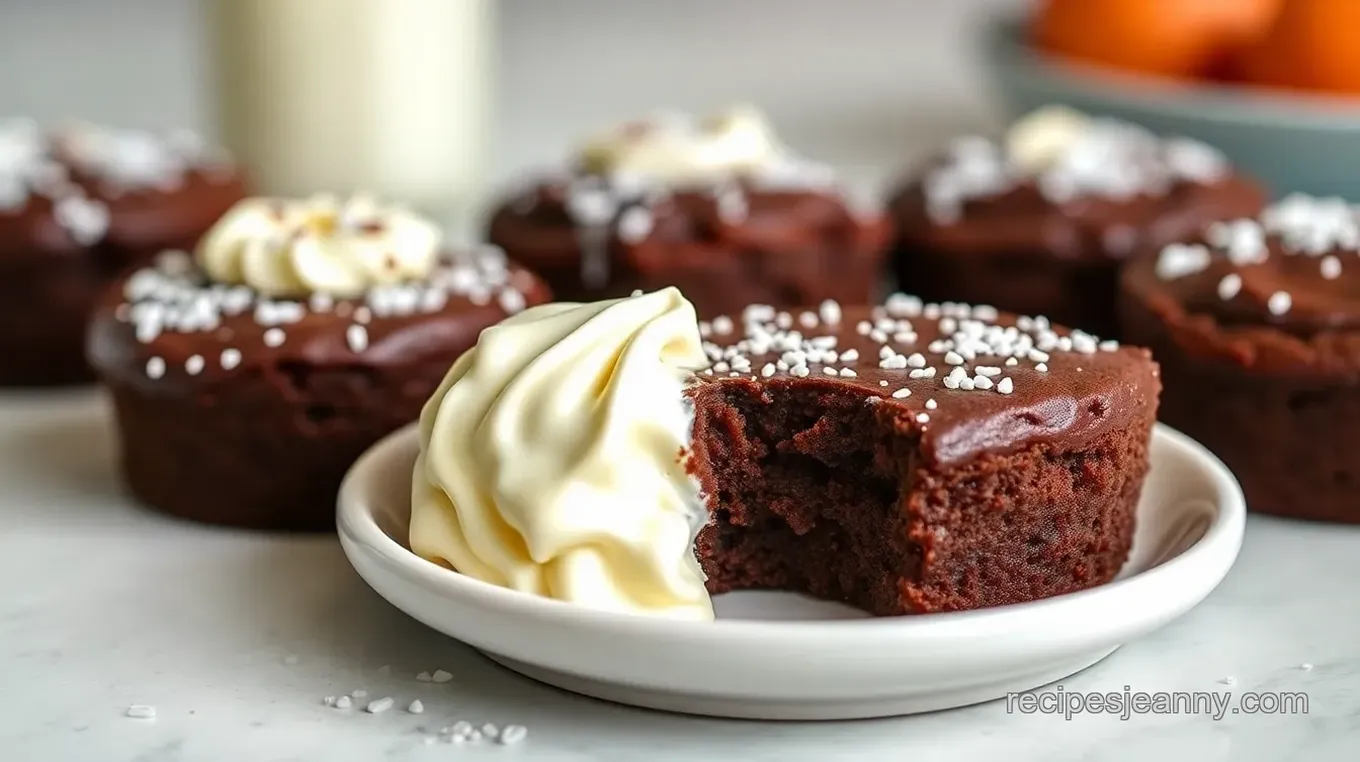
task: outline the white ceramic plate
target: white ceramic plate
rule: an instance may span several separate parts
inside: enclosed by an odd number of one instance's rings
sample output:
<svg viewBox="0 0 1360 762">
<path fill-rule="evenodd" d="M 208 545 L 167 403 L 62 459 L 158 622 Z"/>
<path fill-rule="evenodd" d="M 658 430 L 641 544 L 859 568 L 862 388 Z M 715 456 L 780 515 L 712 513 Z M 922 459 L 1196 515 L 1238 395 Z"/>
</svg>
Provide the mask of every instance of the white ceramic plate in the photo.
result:
<svg viewBox="0 0 1360 762">
<path fill-rule="evenodd" d="M 1159 425 L 1152 441 L 1152 469 L 1140 503 L 1134 551 L 1117 581 L 1094 589 L 1035 602 L 980 611 L 872 619 L 846 608 L 787 593 L 743 592 L 717 598 L 717 622 L 677 622 L 591 610 L 482 583 L 419 558 L 406 548 L 411 470 L 419 444 L 412 426 L 378 443 L 354 465 L 339 494 L 338 528 L 344 550 L 360 575 L 384 598 L 423 623 L 473 646 L 510 669 L 559 688 L 618 702 L 678 712 L 758 719 L 850 719 L 925 712 L 986 701 L 1060 680 L 1103 659 L 1124 643 L 1159 628 L 1194 607 L 1220 583 L 1237 556 L 1244 530 L 1245 507 L 1238 483 L 1218 460 L 1184 435 Z"/>
</svg>

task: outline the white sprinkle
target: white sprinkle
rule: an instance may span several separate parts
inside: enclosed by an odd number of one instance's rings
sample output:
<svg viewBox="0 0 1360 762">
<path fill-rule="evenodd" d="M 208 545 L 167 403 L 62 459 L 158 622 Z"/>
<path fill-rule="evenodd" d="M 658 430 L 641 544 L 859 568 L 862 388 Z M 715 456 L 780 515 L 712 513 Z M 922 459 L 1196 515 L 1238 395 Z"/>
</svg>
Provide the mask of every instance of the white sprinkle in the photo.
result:
<svg viewBox="0 0 1360 762">
<path fill-rule="evenodd" d="M 284 343 L 286 336 L 283 330 L 275 327 L 267 329 L 262 337 L 265 344 L 270 347 L 278 347 Z"/>
<path fill-rule="evenodd" d="M 856 377 L 857 373 L 853 370 L 848 367 L 840 369 L 839 374 L 842 377 Z"/>
<path fill-rule="evenodd" d="M 1011 378 L 1003 378 L 997 383 L 996 390 L 1002 394 L 1011 394 L 1013 391 L 1013 382 Z"/>
<path fill-rule="evenodd" d="M 146 372 L 149 378 L 153 379 L 159 379 L 164 376 L 166 369 L 165 361 L 159 357 L 153 357 L 148 360 L 146 367 Z"/>
<path fill-rule="evenodd" d="M 856 331 L 860 336 L 868 335 L 873 329 L 872 324 L 867 321 L 859 321 L 856 326 Z"/>
<path fill-rule="evenodd" d="M 950 350 L 944 355 L 944 362 L 951 365 L 962 365 L 965 361 L 961 355 L 954 351 Z"/>
<path fill-rule="evenodd" d="M 334 299 L 330 295 L 323 292 L 316 292 L 309 297 L 309 307 L 311 311 L 319 313 L 329 312 L 334 307 Z"/>
<path fill-rule="evenodd" d="M 363 698 L 367 696 L 368 692 L 363 689 L 356 689 L 349 694 L 354 698 Z"/>
<path fill-rule="evenodd" d="M 1314 668 L 1313 664 L 1306 662 L 1300 665 L 1300 669 L 1304 671 L 1310 671 Z"/>
<path fill-rule="evenodd" d="M 480 730 L 483 737 L 495 739 L 499 734 L 499 728 L 493 723 L 487 722 L 489 723 L 484 723 Z"/>
<path fill-rule="evenodd" d="M 1292 308 L 1292 299 L 1289 293 L 1282 291 L 1277 291 L 1270 296 L 1267 302 L 1267 309 L 1273 315 L 1280 316 L 1286 314 Z"/>
<path fill-rule="evenodd" d="M 978 366 L 974 369 L 976 374 L 983 376 L 992 377 L 1000 375 L 1003 369 L 993 366 Z"/>
<path fill-rule="evenodd" d="M 427 671 L 422 671 L 416 675 L 416 680 L 420 682 L 431 682 L 432 678 L 431 674 Z"/>
<path fill-rule="evenodd" d="M 432 681 L 435 683 L 445 683 L 450 682 L 453 678 L 453 674 L 441 669 L 434 672 L 432 676 Z"/>
<path fill-rule="evenodd" d="M 350 696 L 341 696 L 335 700 L 334 707 L 338 709 L 347 709 L 351 707 L 353 703 Z"/>
<path fill-rule="evenodd" d="M 992 388 L 993 384 L 990 378 L 979 374 L 972 379 L 974 388 L 984 390 Z"/>
<path fill-rule="evenodd" d="M 1342 273 L 1342 266 L 1340 261 L 1336 256 L 1329 255 L 1324 257 L 1321 263 L 1321 272 L 1324 279 L 1330 280 L 1334 280 L 1340 277 Z"/>
<path fill-rule="evenodd" d="M 424 711 L 423 703 L 418 699 L 412 701 L 407 708 L 408 713 L 413 714 L 422 714 Z"/>
<path fill-rule="evenodd" d="M 507 725 L 500 733 L 498 739 L 499 743 L 506 745 L 512 745 L 522 742 L 527 736 L 528 731 L 526 727 L 522 725 Z"/>
<path fill-rule="evenodd" d="M 961 383 L 961 379 L 951 374 L 945 377 L 942 382 L 944 386 L 948 389 L 954 390 L 960 388 Z"/>
<path fill-rule="evenodd" d="M 837 375 L 837 370 L 830 366 L 824 366 L 823 371 L 826 375 L 835 376 Z"/>
<path fill-rule="evenodd" d="M 1240 292 L 1242 284 L 1241 276 L 1235 274 L 1227 274 L 1219 282 L 1217 288 L 1218 297 L 1223 300 L 1231 300 Z"/>
<path fill-rule="evenodd" d="M 1048 370 L 1046 363 L 1038 363 L 1035 368 L 1035 370 L 1041 373 L 1046 373 Z"/>
<path fill-rule="evenodd" d="M 836 325 L 841 321 L 842 313 L 840 305 L 835 300 L 824 300 L 820 306 L 819 313 L 822 321 L 830 325 Z"/>
<path fill-rule="evenodd" d="M 366 711 L 371 714 L 376 714 L 384 712 L 391 708 L 395 701 L 389 697 L 384 697 L 371 702 L 366 706 Z"/>
<path fill-rule="evenodd" d="M 185 372 L 191 376 L 199 374 L 203 369 L 205 364 L 204 358 L 199 355 L 193 355 L 185 360 Z"/>
<path fill-rule="evenodd" d="M 364 306 L 360 306 L 354 310 L 353 315 L 354 320 L 359 323 L 366 324 L 371 321 L 372 315 L 370 308 Z"/>
<path fill-rule="evenodd" d="M 883 344 L 887 342 L 889 337 L 887 333 L 880 329 L 875 328 L 870 331 L 869 335 L 872 340 L 878 343 Z"/>
<path fill-rule="evenodd" d="M 653 215 L 646 206 L 632 206 L 620 214 L 617 224 L 618 237 L 627 244 L 638 244 L 645 240 L 651 233 L 654 227 Z"/>
<path fill-rule="evenodd" d="M 146 705 L 130 705 L 125 712 L 126 716 L 130 718 L 141 719 L 156 719 L 156 710 L 154 706 Z"/>
<path fill-rule="evenodd" d="M 805 365 L 795 366 L 790 372 L 796 377 L 805 378 L 810 374 L 809 368 Z"/>
<path fill-rule="evenodd" d="M 855 349 L 850 349 L 840 354 L 840 360 L 843 362 L 856 362 L 859 358 L 859 352 Z"/>
<path fill-rule="evenodd" d="M 1035 349 L 1033 349 L 1028 352 L 1027 358 L 1038 363 L 1045 363 L 1050 359 L 1050 355 L 1046 352 Z"/>
<path fill-rule="evenodd" d="M 506 288 L 500 292 L 498 298 L 498 302 L 502 309 L 511 315 L 516 314 L 524 310 L 527 304 L 523 295 L 518 290 Z"/>
<path fill-rule="evenodd" d="M 731 318 L 726 316 L 719 316 L 712 321 L 712 327 L 714 331 L 719 334 L 729 334 L 733 332 L 735 326 Z"/>
<path fill-rule="evenodd" d="M 1099 343 L 1099 350 L 1107 352 L 1113 352 L 1118 350 L 1120 345 L 1116 340 L 1107 340 Z"/>
<path fill-rule="evenodd" d="M 892 393 L 892 397 L 899 399 L 902 399 L 910 396 L 911 392 L 908 388 L 900 388 Z M 884 384 L 888 383 L 885 380 Z"/>
<path fill-rule="evenodd" d="M 808 329 L 815 328 L 818 324 L 818 317 L 816 313 L 810 312 L 804 312 L 800 314 L 798 321 L 801 326 Z"/>
<path fill-rule="evenodd" d="M 890 383 L 886 380 L 880 380 L 878 384 L 882 387 L 887 387 Z"/>
<path fill-rule="evenodd" d="M 1011 367 L 1018 365 L 1018 360 L 1014 357 L 1008 357 L 1004 364 Z"/>
<path fill-rule="evenodd" d="M 346 335 L 347 343 L 352 352 L 357 354 L 365 351 L 369 344 L 369 339 L 367 331 L 363 325 L 353 324 L 347 328 Z"/>
<path fill-rule="evenodd" d="M 1177 244 L 1166 245 L 1161 251 L 1155 269 L 1157 276 L 1163 280 L 1173 280 L 1200 272 L 1208 266 L 1211 258 L 1209 250 L 1204 246 L 1196 244 Z"/>
<path fill-rule="evenodd" d="M 924 413 L 919 413 L 916 417 L 916 421 L 923 424 L 929 422 L 930 418 L 928 414 Z"/>
<path fill-rule="evenodd" d="M 932 410 L 936 409 L 938 407 L 938 403 L 933 399 L 928 399 L 925 404 L 925 408 Z"/>
<path fill-rule="evenodd" d="M 914 353 L 906 358 L 906 363 L 907 367 L 916 368 L 924 368 L 926 365 L 926 359 L 922 353 Z"/>
<path fill-rule="evenodd" d="M 761 372 L 762 376 L 768 378 L 774 375 L 777 369 L 775 365 L 771 363 L 766 363 L 762 368 Z"/>
<path fill-rule="evenodd" d="M 1223 684 L 1231 686 L 1236 684 L 1237 682 L 1236 678 L 1232 676 L 1227 676 L 1222 679 L 1219 682 Z"/>
</svg>

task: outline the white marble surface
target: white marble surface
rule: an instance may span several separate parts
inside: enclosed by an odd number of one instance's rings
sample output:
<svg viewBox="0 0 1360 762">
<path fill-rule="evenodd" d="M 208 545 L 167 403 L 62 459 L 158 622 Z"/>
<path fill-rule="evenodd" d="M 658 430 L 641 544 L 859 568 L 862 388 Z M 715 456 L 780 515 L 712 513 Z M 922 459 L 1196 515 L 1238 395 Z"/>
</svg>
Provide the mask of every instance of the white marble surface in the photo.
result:
<svg viewBox="0 0 1360 762">
<path fill-rule="evenodd" d="M 1360 561 L 1360 531 L 1253 518 L 1240 562 L 1221 588 L 1187 617 L 1064 683 L 1067 691 L 1302 691 L 1310 697 L 1307 715 L 1151 716 L 1053 716 L 1008 714 L 1002 702 L 908 719 L 798 725 L 709 720 L 634 710 L 561 693 L 514 675 L 395 611 L 362 584 L 331 538 L 289 539 L 193 527 L 143 511 L 119 493 L 110 423 L 102 396 L 89 392 L 0 395 L 0 684 L 4 686 L 0 741 L 5 761 L 190 762 L 493 759 L 554 760 L 958 760 L 1260 760 L 1264 762 L 1353 760 L 1360 729 L 1360 599 L 1353 590 Z M 420 727 L 436 728 L 461 720 L 528 725 L 529 738 L 517 747 L 426 745 Z M 396 699 L 396 708 L 378 715 L 326 708 L 321 698 L 357 689 Z M 438 668 L 454 673 L 448 684 L 417 683 L 415 673 Z M 129 704 L 153 704 L 158 718 L 144 721 L 123 716 Z M 413 717 L 403 707 L 419 697 L 426 713 Z"/>
</svg>

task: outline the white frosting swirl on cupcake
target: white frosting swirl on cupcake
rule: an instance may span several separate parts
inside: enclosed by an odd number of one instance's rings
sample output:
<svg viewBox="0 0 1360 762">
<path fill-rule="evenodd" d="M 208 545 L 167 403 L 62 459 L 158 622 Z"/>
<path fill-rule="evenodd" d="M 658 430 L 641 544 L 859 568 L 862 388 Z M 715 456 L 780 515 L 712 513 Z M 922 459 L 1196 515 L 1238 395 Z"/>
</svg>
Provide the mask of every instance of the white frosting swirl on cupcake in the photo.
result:
<svg viewBox="0 0 1360 762">
<path fill-rule="evenodd" d="M 645 121 L 626 124 L 598 135 L 587 141 L 580 151 L 580 159 L 587 169 L 601 174 L 629 177 L 672 185 L 713 183 L 737 174 L 758 173 L 778 167 L 785 161 L 787 153 L 762 115 L 753 109 L 742 107 L 714 117 L 697 119 L 682 115 L 666 115 Z"/>
<path fill-rule="evenodd" d="M 331 196 L 318 196 L 305 200 L 254 198 L 239 202 L 202 238 L 196 252 L 197 262 L 212 279 L 220 283 L 245 285 L 268 296 L 298 296 L 320 293 L 352 298 L 376 286 L 426 279 L 435 268 L 443 235 L 433 222 L 400 207 L 381 205 L 369 197 L 357 196 L 343 202 Z"/>
<path fill-rule="evenodd" d="M 712 619 L 713 611 L 694 552 L 694 538 L 707 518 L 696 485 L 679 460 L 689 440 L 691 417 L 682 390 L 692 371 L 707 364 L 693 306 L 673 287 L 655 293 L 587 304 L 556 303 L 533 307 L 483 331 L 477 346 L 461 357 L 427 404 L 420 419 L 421 450 L 414 469 L 410 545 L 418 555 L 494 585 L 601 609 L 683 619 Z"/>
</svg>

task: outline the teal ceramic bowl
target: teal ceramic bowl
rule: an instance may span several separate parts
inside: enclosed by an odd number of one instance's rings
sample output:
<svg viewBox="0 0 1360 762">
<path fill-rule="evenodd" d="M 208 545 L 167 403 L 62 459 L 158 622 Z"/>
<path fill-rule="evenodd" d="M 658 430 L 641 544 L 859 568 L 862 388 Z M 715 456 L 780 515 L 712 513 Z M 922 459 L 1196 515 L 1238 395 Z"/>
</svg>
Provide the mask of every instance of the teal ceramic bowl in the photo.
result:
<svg viewBox="0 0 1360 762">
<path fill-rule="evenodd" d="M 1032 50 L 1023 36 L 1024 24 L 1011 19 L 994 22 L 985 29 L 983 52 L 993 88 L 1012 119 L 1048 104 L 1061 104 L 1092 114 L 1115 117 L 1142 124 L 1153 131 L 1196 138 L 1221 148 L 1242 170 L 1257 177 L 1277 196 L 1293 192 L 1340 196 L 1360 202 L 1360 99 L 1326 98 L 1232 86 L 1174 82 L 1054 61 Z"/>
</svg>

